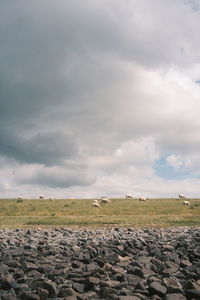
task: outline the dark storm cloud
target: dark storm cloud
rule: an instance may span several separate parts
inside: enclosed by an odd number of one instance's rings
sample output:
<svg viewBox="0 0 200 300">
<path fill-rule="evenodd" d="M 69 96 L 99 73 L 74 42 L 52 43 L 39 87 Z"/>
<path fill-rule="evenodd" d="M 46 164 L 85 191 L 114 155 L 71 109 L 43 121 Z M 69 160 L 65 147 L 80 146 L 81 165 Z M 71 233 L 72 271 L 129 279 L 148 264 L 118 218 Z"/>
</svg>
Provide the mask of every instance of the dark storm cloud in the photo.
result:
<svg viewBox="0 0 200 300">
<path fill-rule="evenodd" d="M 31 137 L 27 137 L 6 131 L 0 134 L 0 154 L 4 156 L 8 157 L 22 163 L 32 163 L 48 165 L 54 165 L 61 164 L 66 159 L 73 158 L 77 156 L 77 148 L 74 142 L 72 137 L 56 132 L 39 133 Z"/>
</svg>

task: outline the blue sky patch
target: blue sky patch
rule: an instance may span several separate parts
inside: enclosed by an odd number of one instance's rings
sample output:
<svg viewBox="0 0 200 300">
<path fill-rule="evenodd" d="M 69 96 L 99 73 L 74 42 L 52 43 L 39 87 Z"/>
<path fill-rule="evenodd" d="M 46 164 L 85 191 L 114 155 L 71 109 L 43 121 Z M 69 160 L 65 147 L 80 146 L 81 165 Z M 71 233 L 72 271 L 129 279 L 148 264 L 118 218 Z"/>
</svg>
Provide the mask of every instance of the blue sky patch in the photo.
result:
<svg viewBox="0 0 200 300">
<path fill-rule="evenodd" d="M 155 172 L 156 175 L 164 179 L 173 180 L 182 180 L 194 177 L 183 169 L 185 168 L 181 168 L 177 170 L 167 164 L 166 159 L 167 156 L 160 159 L 156 161 L 153 168 Z"/>
</svg>

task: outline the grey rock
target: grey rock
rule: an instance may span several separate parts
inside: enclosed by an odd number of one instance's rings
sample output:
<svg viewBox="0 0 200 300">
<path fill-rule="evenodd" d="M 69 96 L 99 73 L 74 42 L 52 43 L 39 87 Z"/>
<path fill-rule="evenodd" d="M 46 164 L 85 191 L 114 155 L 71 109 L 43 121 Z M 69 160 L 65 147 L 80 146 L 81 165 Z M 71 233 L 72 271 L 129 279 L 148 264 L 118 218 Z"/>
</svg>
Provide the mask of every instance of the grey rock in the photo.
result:
<svg viewBox="0 0 200 300">
<path fill-rule="evenodd" d="M 79 293 L 84 293 L 84 284 L 78 283 L 79 282 L 74 282 L 72 285 L 73 289 Z"/>
<path fill-rule="evenodd" d="M 48 298 L 49 292 L 48 290 L 38 287 L 37 290 L 37 294 L 40 296 L 40 300 L 46 300 Z"/>
<path fill-rule="evenodd" d="M 188 284 L 188 289 L 186 291 L 186 297 L 189 299 L 200 299 L 200 285 L 198 283 L 191 281 L 189 281 Z"/>
<path fill-rule="evenodd" d="M 191 262 L 187 259 L 182 259 L 180 262 L 180 267 L 184 267 L 183 268 L 192 266 Z"/>
<path fill-rule="evenodd" d="M 144 273 L 142 269 L 138 267 L 130 266 L 127 268 L 127 273 L 139 276 L 139 277 L 144 278 Z"/>
<path fill-rule="evenodd" d="M 77 297 L 75 296 L 66 296 L 68 297 L 64 297 L 63 300 L 77 300 Z"/>
<path fill-rule="evenodd" d="M 165 286 L 164 286 L 158 282 L 154 281 L 155 282 L 150 283 L 149 288 L 150 293 L 153 295 L 155 294 L 159 296 L 163 296 L 165 295 L 167 290 Z"/>
<path fill-rule="evenodd" d="M 200 233 L 198 227 L 188 227 L 159 229 L 153 228 L 142 229 L 128 228 L 113 228 L 69 230 L 63 228 L 35 229 L 23 230 L 1 229 L 0 246 L 0 297 L 26 297 L 46 299 L 64 299 L 68 297 L 79 300 L 98 299 L 119 299 L 119 297 L 136 297 L 140 299 L 165 299 L 187 299 L 198 299 L 199 295 L 200 261 Z M 11 294 L 12 288 L 16 294 Z"/>
<path fill-rule="evenodd" d="M 23 292 L 21 295 L 20 299 L 25 300 L 40 300 L 40 296 L 36 294 L 29 292 Z"/>
<path fill-rule="evenodd" d="M 180 267 L 176 264 L 170 261 L 167 261 L 164 266 L 164 268 L 162 272 L 164 273 L 162 274 L 169 276 L 177 272 L 179 268 Z"/>
<path fill-rule="evenodd" d="M 15 259 L 12 259 L 4 263 L 6 264 L 6 265 L 10 267 L 17 268 L 21 265 L 20 264 L 19 260 Z"/>
<path fill-rule="evenodd" d="M 17 286 L 17 284 L 15 280 L 12 275 L 10 275 L 6 276 L 0 277 L 0 283 L 1 289 L 6 290 L 13 288 L 16 288 Z"/>
<path fill-rule="evenodd" d="M 114 299 L 113 295 L 114 297 L 115 295 L 118 300 L 117 294 L 119 293 L 119 291 L 113 288 L 106 287 L 102 287 L 99 292 L 100 296 L 106 299 Z"/>
<path fill-rule="evenodd" d="M 166 300 L 186 300 L 186 297 L 181 294 L 166 294 Z"/>
<path fill-rule="evenodd" d="M 119 300 L 141 300 L 141 298 L 136 296 L 119 296 Z"/>
<path fill-rule="evenodd" d="M 139 283 L 143 281 L 144 280 L 140 277 L 136 275 L 131 274 L 127 274 L 126 273 L 125 278 L 129 285 L 133 286 L 134 287 Z"/>
<path fill-rule="evenodd" d="M 37 268 L 36 264 L 32 263 L 33 262 L 24 261 L 21 266 L 22 270 L 25 272 L 33 270 L 36 270 Z"/>
<path fill-rule="evenodd" d="M 74 289 L 65 287 L 61 288 L 59 293 L 58 294 L 59 297 L 63 297 L 76 296 L 77 294 Z"/>
<path fill-rule="evenodd" d="M 17 297 L 12 295 L 6 294 L 7 295 L 2 295 L 1 299 L 4 300 L 17 300 Z"/>
<path fill-rule="evenodd" d="M 163 245 L 162 248 L 163 251 L 167 251 L 171 252 L 175 249 L 174 248 L 172 245 L 166 244 L 168 245 Z"/>
<path fill-rule="evenodd" d="M 49 293 L 49 297 L 54 297 L 56 296 L 58 291 L 57 290 L 57 285 L 53 282 L 49 280 L 45 280 L 37 282 L 39 283 L 38 287 L 40 287 L 48 291 Z"/>
<path fill-rule="evenodd" d="M 182 293 L 183 291 L 182 287 L 180 283 L 176 278 L 170 277 L 169 278 L 165 278 L 163 279 L 163 283 L 166 287 L 167 289 L 167 293 Z"/>
</svg>

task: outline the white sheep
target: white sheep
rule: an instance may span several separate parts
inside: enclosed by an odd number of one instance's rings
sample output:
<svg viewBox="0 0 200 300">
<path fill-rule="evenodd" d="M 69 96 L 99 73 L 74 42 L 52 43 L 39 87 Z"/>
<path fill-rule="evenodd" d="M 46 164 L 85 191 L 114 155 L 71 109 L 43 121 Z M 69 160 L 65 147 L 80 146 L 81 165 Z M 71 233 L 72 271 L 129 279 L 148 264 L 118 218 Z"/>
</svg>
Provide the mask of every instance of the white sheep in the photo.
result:
<svg viewBox="0 0 200 300">
<path fill-rule="evenodd" d="M 94 204 L 94 202 L 98 203 L 98 200 L 94 199 L 93 202 Z"/>
<path fill-rule="evenodd" d="M 101 197 L 101 204 L 110 204 L 110 201 L 108 197 Z"/>
<path fill-rule="evenodd" d="M 110 198 L 103 196 L 105 197 L 101 197 L 101 200 L 108 200 Z"/>
<path fill-rule="evenodd" d="M 92 204 L 93 207 L 96 208 L 100 208 L 100 204 L 99 204 L 98 200 L 94 200 Z"/>
<path fill-rule="evenodd" d="M 190 206 L 191 205 L 189 201 L 183 201 L 183 204 L 186 206 Z"/>
<path fill-rule="evenodd" d="M 140 203 L 142 201 L 146 201 L 148 199 L 141 197 L 139 199 Z"/>
<path fill-rule="evenodd" d="M 133 198 L 130 194 L 126 194 L 126 197 L 124 198 L 132 199 Z"/>
<path fill-rule="evenodd" d="M 50 202 L 53 202 L 54 198 L 53 200 L 53 197 L 50 196 L 49 198 Z"/>
<path fill-rule="evenodd" d="M 183 194 L 179 194 L 178 198 L 179 196 L 179 199 L 186 199 L 186 198 Z"/>
</svg>

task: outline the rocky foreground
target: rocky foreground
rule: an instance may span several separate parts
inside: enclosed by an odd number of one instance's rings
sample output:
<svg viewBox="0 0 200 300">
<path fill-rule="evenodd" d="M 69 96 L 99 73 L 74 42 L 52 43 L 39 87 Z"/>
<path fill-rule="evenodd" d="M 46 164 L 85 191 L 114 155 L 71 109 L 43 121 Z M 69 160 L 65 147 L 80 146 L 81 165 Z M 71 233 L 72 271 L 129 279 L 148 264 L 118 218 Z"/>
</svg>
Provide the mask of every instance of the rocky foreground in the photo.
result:
<svg viewBox="0 0 200 300">
<path fill-rule="evenodd" d="M 83 299 L 109 299 L 128 300 L 151 299 L 181 300 L 186 299 L 200 299 L 200 228 L 183 227 L 185 228 L 155 229 L 114 228 L 90 230 L 71 230 L 63 228 L 46 230 L 36 229 L 24 230 L 20 229 L 10 230 L 0 230 L 0 293 L 1 299 L 6 300 L 22 299 L 27 300 L 64 299 L 68 300 Z"/>
</svg>

